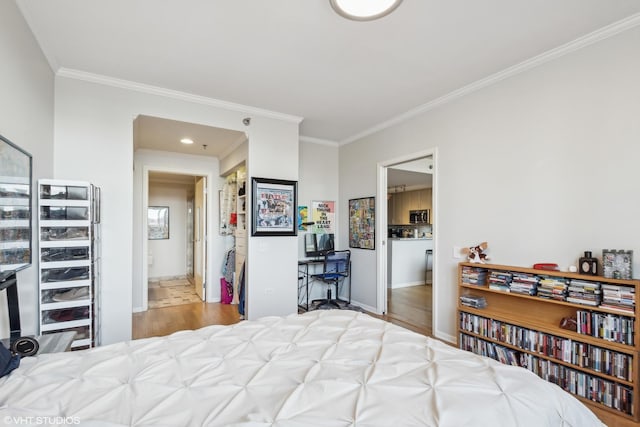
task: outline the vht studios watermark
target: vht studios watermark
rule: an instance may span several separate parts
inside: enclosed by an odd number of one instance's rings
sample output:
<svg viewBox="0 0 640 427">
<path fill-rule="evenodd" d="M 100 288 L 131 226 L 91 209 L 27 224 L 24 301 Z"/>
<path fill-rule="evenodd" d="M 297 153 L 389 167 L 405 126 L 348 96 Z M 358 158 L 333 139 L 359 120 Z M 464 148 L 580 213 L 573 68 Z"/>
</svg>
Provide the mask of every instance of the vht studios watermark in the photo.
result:
<svg viewBox="0 0 640 427">
<path fill-rule="evenodd" d="M 5 425 L 76 425 L 80 424 L 80 417 L 45 416 L 5 416 L 3 419 Z"/>
</svg>

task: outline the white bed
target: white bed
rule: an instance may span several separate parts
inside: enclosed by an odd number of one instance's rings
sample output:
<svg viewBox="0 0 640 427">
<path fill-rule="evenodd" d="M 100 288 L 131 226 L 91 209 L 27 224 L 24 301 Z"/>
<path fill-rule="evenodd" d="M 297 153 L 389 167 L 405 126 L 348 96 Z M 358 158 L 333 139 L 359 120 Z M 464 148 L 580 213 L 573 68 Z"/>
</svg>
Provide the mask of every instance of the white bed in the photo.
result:
<svg viewBox="0 0 640 427">
<path fill-rule="evenodd" d="M 394 427 L 417 426 L 602 426 L 597 418 L 577 399 L 524 369 L 505 365 L 452 347 L 362 313 L 343 310 L 330 310 L 280 318 L 272 317 L 226 326 L 210 326 L 194 331 L 179 332 L 166 337 L 138 340 L 77 352 L 50 354 L 23 359 L 19 368 L 0 380 L 0 422 L 7 424 L 28 420 L 39 425 L 62 423 L 95 426 L 294 426 L 299 427 L 322 426 Z"/>
</svg>

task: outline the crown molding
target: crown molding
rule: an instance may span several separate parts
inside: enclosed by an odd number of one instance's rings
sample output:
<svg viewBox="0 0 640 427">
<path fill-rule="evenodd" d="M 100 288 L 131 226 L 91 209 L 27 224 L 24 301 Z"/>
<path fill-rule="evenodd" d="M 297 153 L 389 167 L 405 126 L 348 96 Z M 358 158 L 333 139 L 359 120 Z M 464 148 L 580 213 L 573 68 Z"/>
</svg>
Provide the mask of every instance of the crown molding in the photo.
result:
<svg viewBox="0 0 640 427">
<path fill-rule="evenodd" d="M 68 68 L 59 68 L 56 74 L 56 76 L 78 80 L 129 90 L 190 102 L 197 103 L 209 106 L 275 119 L 299 124 L 304 118 L 291 115 L 258 108 L 188 93 L 121 79 L 111 77 Z"/>
<path fill-rule="evenodd" d="M 318 144 L 322 145 L 338 147 L 340 144 L 336 141 L 334 141 L 323 139 L 300 135 L 298 139 L 302 142 Z"/>
<path fill-rule="evenodd" d="M 640 13 L 637 13 L 558 47 L 524 61 L 470 84 L 460 88 L 381 123 L 373 127 L 340 141 L 339 145 L 346 145 L 390 127 L 399 124 L 426 112 L 474 92 L 497 83 L 505 79 L 527 71 L 548 62 L 633 28 L 640 26 Z"/>
</svg>

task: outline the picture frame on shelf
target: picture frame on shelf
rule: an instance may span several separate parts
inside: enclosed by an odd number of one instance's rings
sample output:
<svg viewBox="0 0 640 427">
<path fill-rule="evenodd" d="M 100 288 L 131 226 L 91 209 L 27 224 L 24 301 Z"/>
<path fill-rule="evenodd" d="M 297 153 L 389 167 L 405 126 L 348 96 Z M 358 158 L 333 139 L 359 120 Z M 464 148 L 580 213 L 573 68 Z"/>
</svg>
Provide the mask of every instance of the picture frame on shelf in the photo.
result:
<svg viewBox="0 0 640 427">
<path fill-rule="evenodd" d="M 251 219 L 252 225 L 251 236 L 296 236 L 298 228 L 297 217 L 297 181 L 252 177 L 252 206 L 253 214 Z"/>
<path fill-rule="evenodd" d="M 632 279 L 632 262 L 633 250 L 623 250 L 603 249 L 602 254 L 603 277 L 608 278 L 624 279 L 628 280 Z"/>
</svg>

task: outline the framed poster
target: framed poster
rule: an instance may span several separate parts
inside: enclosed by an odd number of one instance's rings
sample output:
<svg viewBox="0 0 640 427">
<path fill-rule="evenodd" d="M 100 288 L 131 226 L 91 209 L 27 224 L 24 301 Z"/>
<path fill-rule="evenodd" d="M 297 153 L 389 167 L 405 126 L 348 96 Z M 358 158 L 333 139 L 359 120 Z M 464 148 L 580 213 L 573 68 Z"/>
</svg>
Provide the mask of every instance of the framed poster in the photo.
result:
<svg viewBox="0 0 640 427">
<path fill-rule="evenodd" d="M 148 240 L 154 240 L 169 239 L 169 206 L 148 206 L 148 216 L 147 220 L 148 224 Z"/>
<path fill-rule="evenodd" d="M 252 223 L 252 236 L 297 236 L 297 182 L 283 180 L 263 178 L 252 178 L 252 204 L 253 208 Z"/>
<path fill-rule="evenodd" d="M 317 234 L 331 234 L 335 232 L 335 201 L 312 201 L 312 218 L 311 220 L 314 224 L 314 232 Z"/>
<path fill-rule="evenodd" d="M 301 231 L 307 231 L 308 213 L 308 206 L 298 206 L 298 230 Z"/>
<path fill-rule="evenodd" d="M 367 198 L 349 199 L 349 247 L 353 248 L 357 248 L 375 250 L 375 197 L 365 197 Z"/>
</svg>

